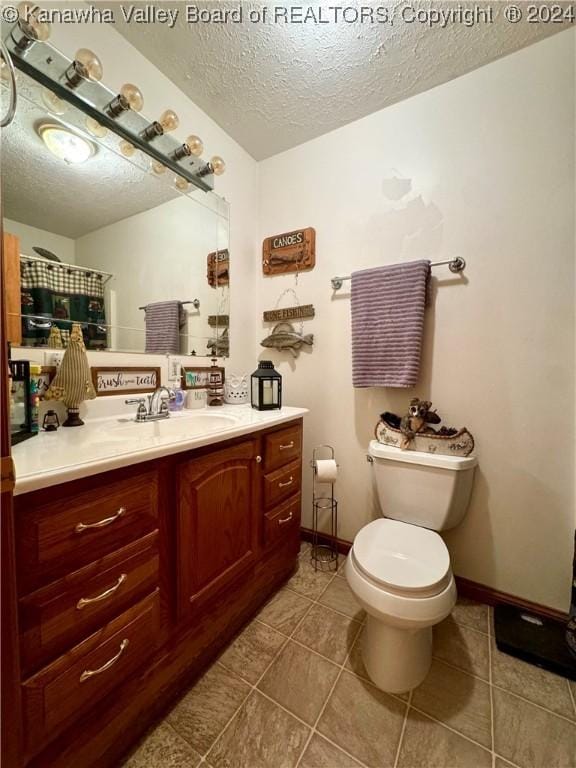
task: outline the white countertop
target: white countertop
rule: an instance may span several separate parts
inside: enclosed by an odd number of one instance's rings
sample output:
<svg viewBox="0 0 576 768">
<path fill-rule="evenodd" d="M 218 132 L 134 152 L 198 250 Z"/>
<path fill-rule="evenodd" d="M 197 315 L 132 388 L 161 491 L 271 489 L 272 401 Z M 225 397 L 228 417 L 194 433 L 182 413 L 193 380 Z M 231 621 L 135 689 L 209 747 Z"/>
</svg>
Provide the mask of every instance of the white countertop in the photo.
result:
<svg viewBox="0 0 576 768">
<path fill-rule="evenodd" d="M 59 429 L 55 432 L 44 432 L 13 447 L 12 452 L 16 473 L 15 495 L 21 494 L 126 466 L 224 441 L 287 422 L 304 416 L 308 412 L 305 408 L 287 407 L 271 411 L 257 411 L 249 405 L 225 405 L 216 407 L 172 413 L 169 419 L 153 422 L 137 423 L 131 418 L 114 416 L 89 420 L 81 427 Z"/>
</svg>

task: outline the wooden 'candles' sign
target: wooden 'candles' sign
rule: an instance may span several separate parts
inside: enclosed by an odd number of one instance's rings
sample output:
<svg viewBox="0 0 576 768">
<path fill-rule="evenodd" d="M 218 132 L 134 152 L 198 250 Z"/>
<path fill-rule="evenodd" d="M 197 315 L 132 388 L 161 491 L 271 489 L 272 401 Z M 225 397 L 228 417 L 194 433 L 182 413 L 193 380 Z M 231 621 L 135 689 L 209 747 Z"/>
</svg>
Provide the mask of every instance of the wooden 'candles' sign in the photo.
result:
<svg viewBox="0 0 576 768">
<path fill-rule="evenodd" d="M 213 288 L 229 284 L 229 253 L 228 249 L 223 249 L 208 254 L 207 261 L 207 276 L 208 284 Z"/>
<path fill-rule="evenodd" d="M 264 275 L 275 275 L 310 270 L 315 267 L 315 228 L 307 228 L 284 233 L 266 238 L 263 242 L 262 262 Z"/>
<path fill-rule="evenodd" d="M 119 394 L 137 394 L 153 392 L 160 386 L 160 367 L 126 367 L 112 366 L 110 367 L 91 367 L 92 381 L 98 396 L 105 396 Z"/>
</svg>

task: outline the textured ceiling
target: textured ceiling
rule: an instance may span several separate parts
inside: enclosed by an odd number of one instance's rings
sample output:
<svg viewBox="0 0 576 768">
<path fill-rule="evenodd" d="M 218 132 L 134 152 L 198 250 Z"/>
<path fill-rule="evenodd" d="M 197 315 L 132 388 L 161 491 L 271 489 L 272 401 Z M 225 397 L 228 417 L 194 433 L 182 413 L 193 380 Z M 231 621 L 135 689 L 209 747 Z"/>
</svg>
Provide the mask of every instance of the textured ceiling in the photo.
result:
<svg viewBox="0 0 576 768">
<path fill-rule="evenodd" d="M 2 130 L 2 191 L 4 215 L 16 221 L 74 239 L 90 232 L 161 204 L 178 196 L 165 179 L 157 179 L 109 149 L 102 147 L 84 164 L 69 165 L 55 157 L 49 152 L 36 132 L 37 123 L 63 121 L 75 126 L 83 118 L 71 108 L 62 118 L 54 118 L 22 96 L 37 97 L 32 91 L 39 88 L 19 72 L 19 85 L 20 97 L 15 120 L 9 127 Z M 105 141 L 118 143 L 118 139 L 110 134 Z"/>
<path fill-rule="evenodd" d="M 95 2 L 97 6 L 111 8 L 115 11 L 116 29 L 247 150 L 256 159 L 266 158 L 411 96 L 452 79 L 563 29 L 564 24 L 533 24 L 524 19 L 512 24 L 503 16 L 507 3 L 401 2 L 322 4 L 323 16 L 319 16 L 319 3 L 249 3 L 236 1 L 198 2 L 191 6 L 214 11 L 243 8 L 242 23 L 186 23 L 186 3 L 163 2 L 156 5 L 180 10 L 174 29 L 162 24 L 125 23 L 118 5 L 111 2 Z M 469 25 L 456 22 L 435 26 L 406 20 L 414 15 L 405 9 L 444 11 L 492 7 L 494 22 Z M 358 7 L 386 9 L 391 23 L 348 23 L 334 20 L 335 8 L 349 8 L 348 18 L 352 20 Z M 250 8 L 268 6 L 266 23 L 250 23 Z M 300 19 L 310 7 L 317 22 L 287 23 L 285 14 L 295 13 Z M 520 1 L 517 5 L 527 13 L 527 4 Z M 130 5 L 146 6 L 150 3 L 135 2 Z"/>
</svg>

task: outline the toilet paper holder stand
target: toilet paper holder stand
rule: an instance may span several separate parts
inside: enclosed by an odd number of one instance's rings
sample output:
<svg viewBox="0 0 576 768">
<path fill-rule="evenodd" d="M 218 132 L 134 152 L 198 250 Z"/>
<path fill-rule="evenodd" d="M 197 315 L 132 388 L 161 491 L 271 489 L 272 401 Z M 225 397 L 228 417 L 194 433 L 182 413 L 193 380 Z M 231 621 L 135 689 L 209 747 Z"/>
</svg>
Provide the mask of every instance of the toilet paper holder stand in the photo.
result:
<svg viewBox="0 0 576 768">
<path fill-rule="evenodd" d="M 313 448 L 310 464 L 313 473 L 312 496 L 312 535 L 311 558 L 315 570 L 338 570 L 338 550 L 337 541 L 338 519 L 338 503 L 334 495 L 334 484 L 330 482 L 330 495 L 320 495 L 319 482 L 317 475 L 317 461 L 321 459 L 335 460 L 335 452 L 332 446 L 325 444 Z M 329 531 L 319 531 L 320 525 L 324 525 L 326 521 Z"/>
</svg>

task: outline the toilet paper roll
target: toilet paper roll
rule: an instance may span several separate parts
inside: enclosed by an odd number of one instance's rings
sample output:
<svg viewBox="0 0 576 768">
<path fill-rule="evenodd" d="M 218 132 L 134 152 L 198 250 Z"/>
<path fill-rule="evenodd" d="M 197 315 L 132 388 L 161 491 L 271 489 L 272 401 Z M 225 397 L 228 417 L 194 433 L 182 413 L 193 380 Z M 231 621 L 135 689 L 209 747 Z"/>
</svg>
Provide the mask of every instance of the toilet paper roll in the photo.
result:
<svg viewBox="0 0 576 768">
<path fill-rule="evenodd" d="M 317 480 L 320 482 L 332 483 L 336 482 L 338 470 L 336 461 L 332 459 L 326 459 L 324 460 L 317 460 L 315 463 L 315 469 Z"/>
</svg>

